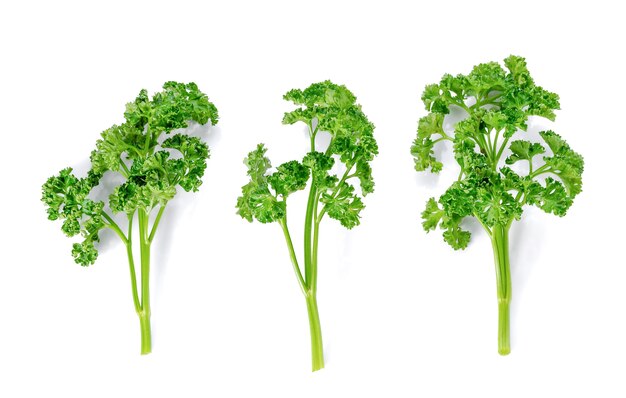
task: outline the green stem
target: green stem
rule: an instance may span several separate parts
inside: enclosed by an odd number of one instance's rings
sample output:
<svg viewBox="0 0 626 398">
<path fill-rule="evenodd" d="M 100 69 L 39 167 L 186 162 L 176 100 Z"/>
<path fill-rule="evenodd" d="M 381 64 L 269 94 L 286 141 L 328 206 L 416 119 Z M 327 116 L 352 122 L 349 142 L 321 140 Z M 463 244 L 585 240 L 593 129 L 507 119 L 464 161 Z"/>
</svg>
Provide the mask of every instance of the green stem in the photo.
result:
<svg viewBox="0 0 626 398">
<path fill-rule="evenodd" d="M 331 191 L 330 196 L 334 198 L 338 195 L 340 187 L 347 179 L 351 177 L 350 172 L 354 166 L 353 162 L 348 163 L 345 171 L 342 177 L 333 190 Z M 326 204 L 322 209 L 316 217 L 316 222 L 320 223 L 322 219 L 326 212 Z M 319 195 L 322 193 L 318 193 L 318 197 L 316 201 L 316 211 L 317 209 L 317 201 L 319 201 Z"/>
<path fill-rule="evenodd" d="M 317 255 L 319 224 L 319 219 L 317 211 L 320 193 L 317 189 L 315 182 L 312 179 L 305 218 L 304 243 L 305 277 L 304 287 L 300 276 L 299 280 L 303 289 L 305 296 L 310 327 L 311 347 L 312 357 L 312 371 L 316 371 L 324 368 L 323 346 L 319 316 L 316 298 L 317 278 Z M 311 152 L 315 151 L 315 137 L 317 130 L 317 126 L 315 130 L 311 132 Z M 299 272 L 294 254 L 292 257 L 292 262 Z M 290 237 L 287 242 L 290 247 L 290 256 L 293 251 L 293 247 L 289 245 Z M 284 231 L 287 231 L 285 216 L 284 225 Z M 284 232 L 287 239 L 288 237 L 288 232 Z"/>
<path fill-rule="evenodd" d="M 126 244 L 127 253 L 130 271 L 132 293 L 135 310 L 138 314 L 141 312 L 141 306 L 138 295 L 137 286 L 136 273 L 134 263 L 134 257 L 132 249 L 132 236 L 133 214 L 129 214 L 128 217 L 129 222 L 128 225 L 128 238 Z"/>
<path fill-rule="evenodd" d="M 433 144 L 435 144 L 444 140 L 454 141 L 448 136 L 441 136 L 441 137 L 433 141 Z"/>
<path fill-rule="evenodd" d="M 120 238 L 123 242 L 125 244 L 127 244 L 128 240 L 127 238 L 115 221 L 104 211 L 100 212 L 107 222 L 108 227 L 112 229 Z M 130 235 L 130 229 L 129 231 L 129 237 Z"/>
<path fill-rule="evenodd" d="M 280 224 L 284 234 L 293 268 L 297 278 L 300 287 L 304 295 L 306 295 L 307 288 L 304 280 L 301 273 L 300 267 L 298 263 L 297 259 L 290 234 L 287 224 L 287 219 L 286 214 L 283 219 L 279 220 L 279 224 Z"/>
<path fill-rule="evenodd" d="M 310 286 L 312 275 L 311 261 L 312 241 L 312 224 L 314 216 L 314 211 L 316 208 L 318 194 L 314 180 L 312 178 L 305 217 L 304 234 L 304 254 L 305 282 L 308 288 Z M 309 123 L 309 129 L 311 141 L 310 146 L 311 144 L 310 152 L 315 151 L 315 136 L 318 129 L 313 130 L 312 125 Z"/>
<path fill-rule="evenodd" d="M 151 353 L 151 343 L 150 320 L 151 313 L 150 306 L 150 293 L 149 289 L 150 271 L 150 252 L 149 229 L 149 214 L 143 209 L 138 209 L 139 230 L 140 244 L 141 272 L 141 310 L 139 314 L 141 330 L 141 355 Z"/>
<path fill-rule="evenodd" d="M 312 228 L 314 213 L 317 202 L 317 190 L 314 181 L 312 181 L 307 204 L 307 208 L 305 217 L 304 234 L 304 252 L 305 274 L 305 281 L 308 287 L 311 287 L 312 273 L 313 270 L 311 266 L 312 254 Z"/>
<path fill-rule="evenodd" d="M 494 255 L 496 274 L 498 305 L 498 313 L 499 317 L 498 326 L 498 352 L 502 355 L 506 355 L 510 353 L 510 328 L 509 309 L 512 288 L 509 258 L 508 235 L 510 225 L 503 225 L 497 224 L 493 227 L 491 239 Z"/>
<path fill-rule="evenodd" d="M 497 147 L 498 149 L 498 143 L 500 132 L 502 130 L 496 130 L 496 132 L 492 146 L 494 153 Z M 497 162 L 499 159 L 500 158 L 496 159 L 496 163 L 494 167 L 495 169 L 497 166 Z M 496 154 L 495 154 L 496 156 L 498 155 Z"/>
<path fill-rule="evenodd" d="M 162 216 L 165 209 L 166 203 L 162 205 L 161 206 L 158 212 L 150 233 L 148 239 L 149 243 L 153 243 L 152 242 L 156 233 L 157 228 L 160 222 Z"/>
<path fill-rule="evenodd" d="M 315 129 L 313 129 L 312 124 L 308 124 L 309 129 L 310 139 L 311 152 L 315 151 L 315 138 L 318 130 L 319 124 L 319 122 Z"/>
<path fill-rule="evenodd" d="M 130 171 L 124 162 L 122 158 L 119 158 L 119 163 L 121 167 L 122 173 L 123 176 L 127 178 L 129 177 L 130 173 Z"/>
<path fill-rule="evenodd" d="M 510 139 L 510 137 L 506 137 L 503 142 L 501 147 L 500 148 L 497 152 L 495 159 L 495 163 L 497 167 L 497 165 L 505 149 L 507 144 Z"/>
<path fill-rule="evenodd" d="M 529 175 L 532 178 L 534 178 L 540 175 L 545 173 L 552 172 L 552 170 L 548 164 L 544 164 L 544 165 L 540 167 L 535 170 L 530 172 Z"/>
<path fill-rule="evenodd" d="M 312 250 L 311 265 L 311 280 L 309 285 L 311 293 L 316 296 L 317 290 L 317 272 L 318 254 L 319 232 L 319 220 L 315 219 L 313 227 L 314 227 L 313 234 Z M 315 207 L 317 208 L 317 199 Z M 314 212 L 317 213 L 317 211 L 315 208 Z"/>
<path fill-rule="evenodd" d="M 141 354 L 144 355 L 151 353 L 151 334 L 150 315 L 143 312 L 139 315 L 141 334 Z"/>
<path fill-rule="evenodd" d="M 478 101 L 471 107 L 473 108 L 477 108 L 481 107 L 485 105 L 496 104 L 495 100 L 499 99 L 502 95 L 502 93 L 495 95 L 491 97 L 484 97 L 482 101 Z"/>
<path fill-rule="evenodd" d="M 320 321 L 316 297 L 314 294 L 306 295 L 306 301 L 310 327 L 312 362 L 312 371 L 316 371 L 322 369 L 324 366 L 323 346 Z"/>
</svg>

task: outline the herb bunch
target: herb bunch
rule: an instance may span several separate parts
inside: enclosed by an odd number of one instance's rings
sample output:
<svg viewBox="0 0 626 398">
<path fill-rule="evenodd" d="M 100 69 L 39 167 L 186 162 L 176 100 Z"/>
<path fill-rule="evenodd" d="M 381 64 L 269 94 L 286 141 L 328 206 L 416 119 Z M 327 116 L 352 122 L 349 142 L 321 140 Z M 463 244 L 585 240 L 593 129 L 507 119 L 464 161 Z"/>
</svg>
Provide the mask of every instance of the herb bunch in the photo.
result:
<svg viewBox="0 0 626 398">
<path fill-rule="evenodd" d="M 361 211 L 365 208 L 362 199 L 356 191 L 354 181 L 358 181 L 363 196 L 373 192 L 374 185 L 370 163 L 378 152 L 378 146 L 373 136 L 374 126 L 367 118 L 356 101 L 356 97 L 345 87 L 325 81 L 313 84 L 304 90 L 294 89 L 284 95 L 285 100 L 293 102 L 298 108 L 284 115 L 283 124 L 302 122 L 307 126 L 310 140 L 310 149 L 300 161 L 296 160 L 285 162 L 272 171 L 270 161 L 265 155 L 267 150 L 262 143 L 246 157 L 244 162 L 248 169 L 249 182 L 242 187 L 242 194 L 237 200 L 237 213 L 251 223 L 254 219 L 262 223 L 278 223 L 282 229 L 297 280 L 306 301 L 310 325 L 313 372 L 324 367 L 322 337 L 317 302 L 317 288 L 318 248 L 320 224 L 326 215 L 348 229 L 359 225 Z M 304 224 L 304 271 L 299 264 L 287 223 L 287 198 L 297 191 L 305 189 L 309 185 L 309 193 Z M 330 142 L 327 148 L 316 148 L 316 136 L 322 132 L 330 134 Z M 337 162 L 341 162 L 343 171 L 333 174 Z"/>
<path fill-rule="evenodd" d="M 146 90 L 141 90 L 136 99 L 126 105 L 125 122 L 111 127 L 103 131 L 91 155 L 91 168 L 85 177 L 81 178 L 74 175 L 71 168 L 62 169 L 59 174 L 48 179 L 43 186 L 42 200 L 46 205 L 49 220 L 63 220 L 61 229 L 68 237 L 81 236 L 83 241 L 72 245 L 72 255 L 76 263 L 85 266 L 93 264 L 98 256 L 97 244 L 103 229 L 111 229 L 125 245 L 129 266 L 134 307 L 140 321 L 141 339 L 141 354 L 151 353 L 150 298 L 150 250 L 167 204 L 176 196 L 178 186 L 187 191 L 197 191 L 201 185 L 209 153 L 208 145 L 199 138 L 179 132 L 172 134 L 175 130 L 187 128 L 191 121 L 204 125 L 210 120 L 214 126 L 218 120 L 218 110 L 199 89 L 195 83 L 166 82 L 162 91 L 150 98 Z M 92 194 L 106 172 L 118 173 L 125 181 L 110 191 L 108 202 L 93 200 Z M 133 235 L 137 233 L 139 241 L 140 277 L 141 284 L 139 292 L 133 249 Z M 124 229 L 114 219 L 115 212 L 126 215 L 127 225 Z M 164 134 L 170 136 L 163 140 Z"/>
<path fill-rule="evenodd" d="M 445 241 L 454 249 L 465 249 L 470 241 L 470 232 L 462 228 L 462 221 L 469 216 L 477 219 L 491 239 L 495 259 L 499 316 L 499 353 L 505 355 L 510 352 L 509 331 L 509 305 L 511 298 L 511 282 L 508 235 L 513 222 L 521 218 L 524 206 L 531 205 L 558 216 L 564 216 L 582 189 L 583 157 L 572 149 L 561 136 L 550 130 L 538 133 L 543 142 L 534 142 L 514 137 L 527 129 L 528 117 L 539 116 L 554 121 L 555 111 L 559 109 L 559 96 L 536 85 L 530 74 L 524 57 L 510 56 L 504 60 L 506 71 L 496 61 L 478 65 L 467 75 L 444 75 L 438 84 L 427 85 L 421 98 L 429 114 L 419 120 L 417 136 L 411 149 L 417 171 L 439 172 L 444 165 L 434 156 L 434 145 L 446 141 L 452 142 L 455 160 L 460 168 L 458 177 L 438 200 L 430 198 L 422 214 L 423 226 L 427 232 L 441 227 Z M 444 120 L 453 107 L 462 110 L 465 118 L 455 124 L 452 132 L 444 130 Z M 522 161 L 527 165 L 526 172 L 516 172 L 510 166 Z"/>
</svg>

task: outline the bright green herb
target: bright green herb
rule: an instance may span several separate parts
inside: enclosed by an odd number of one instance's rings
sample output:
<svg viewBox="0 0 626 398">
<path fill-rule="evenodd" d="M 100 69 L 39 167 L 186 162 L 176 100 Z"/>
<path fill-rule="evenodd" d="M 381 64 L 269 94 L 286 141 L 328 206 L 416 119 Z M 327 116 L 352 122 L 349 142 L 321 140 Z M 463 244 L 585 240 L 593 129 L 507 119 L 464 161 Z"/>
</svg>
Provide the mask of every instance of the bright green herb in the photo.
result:
<svg viewBox="0 0 626 398">
<path fill-rule="evenodd" d="M 439 84 L 426 85 L 422 98 L 429 114 L 419 120 L 417 137 L 411 149 L 417 171 L 439 172 L 443 165 L 434 156 L 433 148 L 436 143 L 447 141 L 453 142 L 454 156 L 460 167 L 459 177 L 438 200 L 431 198 L 422 214 L 424 230 L 429 231 L 441 226 L 444 240 L 455 249 L 465 249 L 470 239 L 470 233 L 462 229 L 461 223 L 467 217 L 476 217 L 491 239 L 495 259 L 499 316 L 499 353 L 505 355 L 510 352 L 509 331 L 509 305 L 511 298 L 511 282 L 508 234 L 514 220 L 520 220 L 524 205 L 534 205 L 548 213 L 564 216 L 582 187 L 583 157 L 571 149 L 561 137 L 551 130 L 538 133 L 551 152 L 547 154 L 544 144 L 522 140 L 512 140 L 516 133 L 526 130 L 529 116 L 539 116 L 552 120 L 556 119 L 554 111 L 560 108 L 558 95 L 547 91 L 535 84 L 528 71 L 524 58 L 511 56 L 504 60 L 507 72 L 496 62 L 477 65 L 469 75 L 444 75 Z M 452 107 L 464 111 L 465 118 L 454 125 L 454 132 L 445 131 L 443 122 Z M 527 163 L 527 171 L 520 174 L 507 167 L 521 161 Z"/>
<path fill-rule="evenodd" d="M 48 218 L 52 220 L 63 219 L 62 230 L 69 237 L 80 234 L 83 238 L 82 243 L 74 243 L 72 252 L 75 262 L 83 266 L 91 265 L 96 261 L 98 253 L 95 243 L 99 241 L 100 231 L 106 228 L 113 230 L 125 245 L 129 264 L 134 307 L 139 317 L 141 334 L 141 354 L 151 353 L 150 300 L 149 288 L 150 270 L 150 248 L 167 205 L 176 195 L 178 185 L 186 191 L 197 191 L 201 184 L 209 154 L 208 146 L 199 139 L 179 132 L 161 140 L 163 133 L 168 134 L 177 129 L 186 128 L 191 120 L 204 125 L 210 120 L 214 126 L 218 120 L 218 110 L 197 87 L 194 83 L 184 84 L 168 81 L 163 87 L 163 91 L 156 94 L 150 99 L 146 90 L 142 90 L 134 102 L 126 104 L 125 122 L 105 130 L 96 144 L 96 148 L 91 154 L 91 169 L 84 179 L 73 176 L 71 167 L 62 170 L 59 175 L 49 178 L 43 186 L 42 200 L 47 207 Z M 104 202 L 91 199 L 90 194 L 100 183 L 101 178 L 107 172 L 119 173 L 126 180 L 110 192 L 108 207 Z M 133 224 L 137 225 L 139 242 L 141 291 L 139 295 L 133 250 Z M 113 220 L 112 213 L 125 213 L 127 220 L 127 229 L 121 227 Z M 151 221 L 151 216 L 155 211 L 156 215 Z"/>
<path fill-rule="evenodd" d="M 242 195 L 237 201 L 238 214 L 249 221 L 256 219 L 262 223 L 277 222 L 282 228 L 295 274 L 306 301 L 310 325 L 313 372 L 324 367 L 322 337 L 316 296 L 317 290 L 317 269 L 319 226 L 325 215 L 338 221 L 349 230 L 360 223 L 360 213 L 364 205 L 351 182 L 358 178 L 363 196 L 374 191 L 374 184 L 369 163 L 379 151 L 373 135 L 374 126 L 365 116 L 352 93 L 345 87 L 327 81 L 314 84 L 304 90 L 290 90 L 283 98 L 300 107 L 284 115 L 283 124 L 303 122 L 307 125 L 310 138 L 310 151 L 304 155 L 302 162 L 294 160 L 282 164 L 273 172 L 268 172 L 271 167 L 270 160 L 265 156 L 266 148 L 260 143 L 255 150 L 249 153 L 244 162 L 248 169 L 249 183 L 242 187 Z M 310 180 L 309 193 L 304 226 L 304 275 L 297 260 L 287 223 L 287 197 L 296 191 L 305 189 Z M 315 137 L 320 132 L 327 132 L 331 136 L 329 147 L 320 150 L 316 149 Z M 337 160 L 343 164 L 339 167 L 334 167 Z M 339 168 L 338 174 L 332 174 Z"/>
</svg>

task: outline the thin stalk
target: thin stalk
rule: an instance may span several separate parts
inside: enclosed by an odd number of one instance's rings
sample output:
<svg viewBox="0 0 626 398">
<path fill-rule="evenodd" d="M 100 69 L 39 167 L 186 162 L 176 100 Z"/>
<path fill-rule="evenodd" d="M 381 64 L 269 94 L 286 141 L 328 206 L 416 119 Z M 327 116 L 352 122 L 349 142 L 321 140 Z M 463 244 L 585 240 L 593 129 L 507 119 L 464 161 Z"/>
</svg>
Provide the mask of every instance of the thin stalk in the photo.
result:
<svg viewBox="0 0 626 398">
<path fill-rule="evenodd" d="M 502 95 L 502 93 L 495 95 L 491 97 L 486 97 L 481 101 L 477 101 L 472 107 L 472 108 L 476 108 L 481 107 L 487 105 L 496 104 L 495 100 L 499 99 Z"/>
<path fill-rule="evenodd" d="M 151 335 L 150 318 L 151 314 L 150 305 L 150 292 L 149 288 L 150 272 L 150 253 L 149 228 L 149 217 L 147 212 L 143 209 L 139 209 L 138 214 L 140 246 L 141 270 L 141 299 L 142 307 L 139 314 L 141 331 L 141 355 L 151 353 Z"/>
<path fill-rule="evenodd" d="M 122 175 L 127 178 L 130 174 L 130 171 L 127 166 L 124 162 L 122 158 L 119 158 L 119 163 L 123 172 Z"/>
<path fill-rule="evenodd" d="M 529 175 L 532 178 L 537 177 L 537 176 L 545 173 L 552 172 L 552 170 L 548 164 L 544 164 L 544 165 L 538 168 L 533 172 L 530 172 Z"/>
<path fill-rule="evenodd" d="M 489 159 L 491 159 L 491 153 L 487 144 L 484 136 L 482 132 L 478 131 L 476 137 L 475 141 L 477 142 L 482 153 Z"/>
<path fill-rule="evenodd" d="M 303 294 L 306 296 L 307 292 L 306 284 L 302 276 L 301 270 L 297 260 L 289 230 L 288 231 L 287 220 L 286 214 L 283 219 L 279 220 L 279 224 L 280 224 L 284 234 L 293 268 L 297 278 L 298 282 Z"/>
<path fill-rule="evenodd" d="M 312 360 L 312 371 L 316 371 L 322 369 L 324 365 L 323 345 L 322 336 L 316 297 L 315 295 L 311 294 L 306 296 L 306 301 L 310 327 Z"/>
<path fill-rule="evenodd" d="M 305 280 L 308 288 L 311 286 L 311 280 L 313 279 L 311 263 L 312 257 L 312 227 L 314 215 L 314 210 L 316 209 L 317 197 L 317 191 L 314 180 L 313 182 L 312 180 L 310 189 L 305 218 L 304 233 L 304 252 L 305 274 Z"/>
<path fill-rule="evenodd" d="M 495 156 L 494 149 L 492 145 L 491 137 L 490 132 L 487 132 L 485 135 L 486 138 L 485 139 L 488 152 L 488 157 L 492 159 L 493 162 L 493 156 Z"/>
<path fill-rule="evenodd" d="M 320 124 L 317 125 L 315 129 L 313 129 L 312 124 L 309 124 L 308 127 L 309 127 L 310 143 L 311 148 L 311 152 L 315 151 L 315 140 L 319 125 Z"/>
<path fill-rule="evenodd" d="M 441 136 L 441 137 L 433 141 L 433 144 L 435 144 L 444 140 L 453 141 L 449 136 Z"/>
<path fill-rule="evenodd" d="M 342 177 L 334 189 L 331 193 L 331 197 L 335 198 L 338 193 L 339 193 L 339 189 L 343 183 L 344 182 L 353 175 L 349 174 L 352 169 L 354 165 L 351 163 L 347 165 L 346 170 L 343 175 Z M 322 209 L 316 217 L 316 221 L 319 222 L 321 221 L 326 212 L 326 204 Z M 317 208 L 317 202 L 316 204 L 316 210 Z M 318 202 L 319 200 L 319 195 L 318 197 Z"/>
<path fill-rule="evenodd" d="M 510 139 L 510 137 L 506 137 L 503 142 L 502 145 L 498 151 L 496 155 L 496 164 L 497 166 L 497 162 L 501 157 L 505 149 L 507 144 Z"/>
<path fill-rule="evenodd" d="M 315 182 L 312 178 L 310 188 L 305 217 L 304 234 L 304 256 L 305 280 L 307 287 L 310 287 L 310 283 L 312 278 L 311 258 L 312 244 L 312 224 L 314 216 L 314 211 L 318 194 Z M 315 136 L 317 131 L 317 127 L 314 132 L 311 124 L 308 125 L 309 129 L 311 141 L 311 152 L 315 151 Z"/>
<path fill-rule="evenodd" d="M 498 147 L 498 143 L 500 132 L 502 130 L 496 130 L 496 135 L 495 133 L 494 141 L 492 147 L 495 152 L 496 147 L 497 149 Z M 500 158 L 496 159 L 496 165 L 495 165 L 497 168 L 497 162 L 499 159 Z"/>
<path fill-rule="evenodd" d="M 156 233 L 157 228 L 160 222 L 162 216 L 165 209 L 166 204 L 163 204 L 160 208 L 157 215 L 148 238 L 149 243 L 153 243 L 152 242 Z"/>
<path fill-rule="evenodd" d="M 128 236 L 126 244 L 125 243 L 126 247 L 129 265 L 131 282 L 131 286 L 134 306 L 136 311 L 139 316 L 142 308 L 139 300 L 137 286 L 136 273 L 134 263 L 134 257 L 132 249 L 132 236 L 133 214 L 129 214 L 128 217 L 129 222 L 128 225 Z"/>
<path fill-rule="evenodd" d="M 457 178 L 457 181 L 461 181 L 462 177 L 464 173 L 464 169 L 463 171 L 462 167 Z"/>
<path fill-rule="evenodd" d="M 101 213 L 107 222 L 108 227 L 112 229 L 118 236 L 122 240 L 124 244 L 127 244 L 128 240 L 126 236 L 121 229 L 115 222 L 106 212 L 102 211 Z M 130 235 L 130 229 L 129 231 L 129 237 Z"/>
<path fill-rule="evenodd" d="M 510 353 L 510 325 L 509 308 L 511 297 L 512 289 L 509 258 L 508 235 L 510 225 L 503 225 L 497 224 L 493 227 L 491 239 L 494 255 L 496 274 L 498 305 L 498 352 L 502 355 L 506 355 Z"/>
<path fill-rule="evenodd" d="M 316 298 L 317 274 L 317 251 L 319 219 L 317 213 L 317 207 L 319 196 L 314 182 L 312 181 L 305 220 L 304 243 L 306 288 L 305 295 L 310 327 L 311 346 L 312 358 L 312 371 L 316 371 L 324 367 L 323 348 L 320 324 Z"/>
<path fill-rule="evenodd" d="M 321 219 L 318 219 L 317 214 L 317 207 L 319 196 L 315 202 L 315 210 L 314 208 L 315 219 L 313 225 L 313 239 L 312 243 L 311 264 L 311 280 L 309 286 L 311 293 L 315 296 L 317 292 L 317 269 L 319 234 L 319 227 Z"/>
</svg>

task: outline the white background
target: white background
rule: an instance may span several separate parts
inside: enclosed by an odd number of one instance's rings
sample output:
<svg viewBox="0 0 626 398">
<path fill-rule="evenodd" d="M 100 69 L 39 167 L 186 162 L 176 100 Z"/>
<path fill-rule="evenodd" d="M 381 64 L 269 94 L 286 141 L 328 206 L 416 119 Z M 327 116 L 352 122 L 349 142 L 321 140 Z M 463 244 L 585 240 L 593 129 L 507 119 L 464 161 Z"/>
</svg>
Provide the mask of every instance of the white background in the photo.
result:
<svg viewBox="0 0 626 398">
<path fill-rule="evenodd" d="M 104 2 L 99 6 L 83 3 L 22 1 L 0 5 L 0 121 L 2 128 L 0 262 L 0 397 L 108 397 L 117 396 L 246 397 L 373 396 L 410 397 L 503 397 L 626 396 L 626 270 L 623 252 L 624 201 L 623 197 L 624 105 L 623 15 L 612 2 L 393 2 L 281 2 Z M 424 234 L 418 217 L 428 197 L 440 195 L 458 172 L 452 164 L 439 177 L 417 176 L 409 151 L 419 117 L 426 114 L 419 99 L 424 86 L 447 73 L 468 73 L 476 63 L 502 60 L 511 53 L 525 56 L 535 82 L 562 96 L 556 123 L 533 118 L 530 133 L 552 127 L 585 156 L 584 190 L 564 219 L 529 208 L 511 230 L 511 259 L 513 271 L 512 352 L 507 358 L 497 355 L 497 305 L 491 247 L 483 232 L 469 224 L 475 233 L 467 251 L 455 252 L 444 243 L 439 232 Z M 122 121 L 124 107 L 143 87 L 154 93 L 167 80 L 195 81 L 220 110 L 219 126 L 201 131 L 213 151 L 200 193 L 179 195 L 167 210 L 153 249 L 153 355 L 139 356 L 139 324 L 132 305 L 127 264 L 122 244 L 107 230 L 96 265 L 84 269 L 72 262 L 70 240 L 46 217 L 39 190 L 45 179 L 68 165 L 83 173 L 100 131 Z M 329 78 L 352 89 L 375 126 L 381 153 L 373 163 L 376 192 L 367 198 L 361 225 L 349 232 L 330 219 L 323 223 L 320 247 L 319 300 L 327 364 L 325 370 L 311 374 L 308 326 L 305 304 L 296 283 L 278 225 L 249 224 L 235 215 L 234 202 L 246 180 L 242 158 L 259 142 L 265 142 L 274 165 L 303 156 L 307 148 L 303 126 L 282 126 L 282 114 L 293 108 L 281 98 L 286 91 Z M 291 227 L 299 247 L 305 193 L 299 193 L 290 204 Z M 450 148 L 441 153 L 450 161 Z"/>
</svg>

